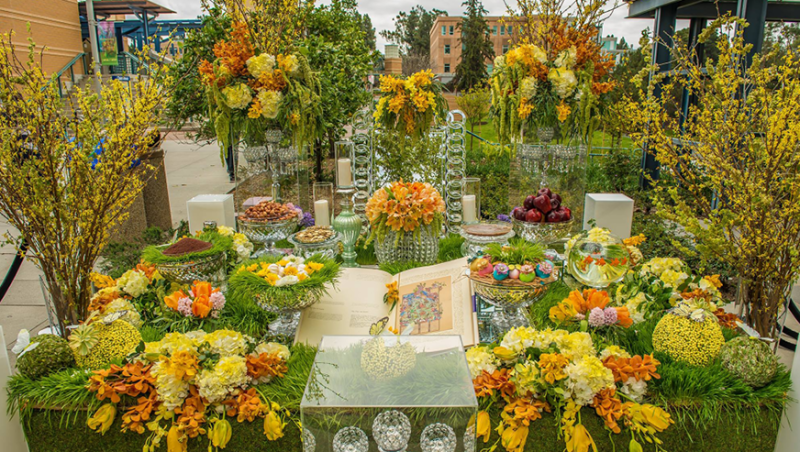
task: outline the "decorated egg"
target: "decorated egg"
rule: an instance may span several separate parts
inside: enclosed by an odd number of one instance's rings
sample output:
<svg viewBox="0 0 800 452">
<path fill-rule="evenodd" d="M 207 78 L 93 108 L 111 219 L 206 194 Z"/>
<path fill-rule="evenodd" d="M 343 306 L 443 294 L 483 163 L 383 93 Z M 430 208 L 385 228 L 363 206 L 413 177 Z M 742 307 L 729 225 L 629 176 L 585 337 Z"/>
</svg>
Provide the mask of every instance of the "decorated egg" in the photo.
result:
<svg viewBox="0 0 800 452">
<path fill-rule="evenodd" d="M 516 268 L 509 270 L 509 278 L 511 279 L 518 280 L 520 277 L 520 270 Z"/>
<path fill-rule="evenodd" d="M 489 265 L 489 261 L 487 259 L 480 257 L 477 258 L 473 260 L 472 260 L 469 266 L 471 272 L 477 273 L 484 267 L 488 265 Z"/>
<path fill-rule="evenodd" d="M 509 266 L 503 263 L 499 263 L 494 266 L 493 275 L 494 279 L 500 281 L 504 280 L 504 279 L 508 278 L 509 274 Z"/>
<path fill-rule="evenodd" d="M 554 266 L 552 262 L 548 260 L 539 263 L 536 267 L 535 273 L 537 277 L 544 279 L 549 277 L 553 272 Z"/>
<path fill-rule="evenodd" d="M 530 265 L 531 264 L 527 264 L 520 267 L 520 271 L 519 280 L 523 282 L 531 282 L 535 279 L 536 275 L 534 266 Z"/>
</svg>

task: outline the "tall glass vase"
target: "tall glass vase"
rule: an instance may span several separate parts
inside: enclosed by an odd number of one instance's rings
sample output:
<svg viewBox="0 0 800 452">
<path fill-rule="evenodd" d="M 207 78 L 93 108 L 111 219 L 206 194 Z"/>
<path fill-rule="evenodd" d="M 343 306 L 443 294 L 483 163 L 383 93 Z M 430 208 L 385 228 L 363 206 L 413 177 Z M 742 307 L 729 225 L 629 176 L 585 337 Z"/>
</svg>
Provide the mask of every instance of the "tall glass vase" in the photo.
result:
<svg viewBox="0 0 800 452">
<path fill-rule="evenodd" d="M 265 139 L 267 146 L 269 161 L 269 166 L 271 171 L 272 187 L 272 197 L 274 202 L 282 203 L 282 198 L 280 182 L 281 169 L 279 144 L 283 137 L 283 132 L 279 129 L 268 129 L 265 133 Z"/>
<path fill-rule="evenodd" d="M 382 239 L 375 239 L 375 251 L 379 264 L 406 262 L 414 262 L 426 264 L 433 264 L 437 262 L 439 247 L 439 236 L 441 231 L 435 230 L 429 225 L 422 225 L 415 231 L 406 233 L 399 237 L 400 232 L 390 230 Z"/>
</svg>

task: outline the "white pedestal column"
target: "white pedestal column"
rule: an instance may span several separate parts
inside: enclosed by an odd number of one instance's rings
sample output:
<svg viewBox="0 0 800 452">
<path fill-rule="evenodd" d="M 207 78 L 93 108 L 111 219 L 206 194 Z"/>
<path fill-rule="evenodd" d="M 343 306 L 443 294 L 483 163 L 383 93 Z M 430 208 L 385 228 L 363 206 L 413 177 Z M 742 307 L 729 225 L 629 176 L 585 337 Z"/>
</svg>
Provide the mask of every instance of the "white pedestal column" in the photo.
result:
<svg viewBox="0 0 800 452">
<path fill-rule="evenodd" d="M 3 333 L 3 329 L 0 325 L 0 407 L 3 408 L 0 417 L 0 449 L 6 452 L 28 452 L 28 448 L 18 416 L 11 418 L 4 412 L 7 405 L 7 395 L 6 391 L 7 381 L 11 375 L 11 368 Z"/>
<path fill-rule="evenodd" d="M 187 210 L 188 214 L 189 230 L 192 234 L 203 229 L 203 223 L 206 221 L 214 221 L 220 226 L 236 227 L 233 195 L 227 194 L 207 194 L 205 195 L 199 195 L 187 201 Z"/>
<path fill-rule="evenodd" d="M 622 194 L 590 193 L 585 195 L 585 205 L 583 223 L 583 228 L 588 230 L 592 227 L 588 224 L 590 220 L 595 220 L 596 226 L 609 229 L 612 234 L 622 239 L 630 237 L 634 204 L 634 200 Z"/>
</svg>

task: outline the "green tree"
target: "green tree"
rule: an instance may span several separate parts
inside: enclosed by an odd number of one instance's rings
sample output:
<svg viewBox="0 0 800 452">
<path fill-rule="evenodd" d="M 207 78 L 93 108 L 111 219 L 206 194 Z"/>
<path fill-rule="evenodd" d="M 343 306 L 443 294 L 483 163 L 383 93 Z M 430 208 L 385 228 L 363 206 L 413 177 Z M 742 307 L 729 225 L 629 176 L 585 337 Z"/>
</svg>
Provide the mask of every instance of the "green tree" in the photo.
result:
<svg viewBox="0 0 800 452">
<path fill-rule="evenodd" d="M 394 18 L 395 30 L 381 30 L 380 35 L 388 41 L 399 45 L 402 56 L 430 58 L 430 31 L 437 17 L 441 15 L 447 15 L 447 12 L 436 9 L 429 11 L 418 4 L 408 12 L 401 12 Z"/>
<path fill-rule="evenodd" d="M 199 63 L 204 60 L 213 61 L 214 57 L 213 50 L 214 44 L 226 36 L 231 24 L 230 17 L 219 7 L 215 6 L 208 9 L 208 14 L 202 17 L 202 27 L 198 29 L 187 32 L 183 44 L 183 55 L 169 66 L 171 76 L 177 81 L 175 85 L 173 95 L 167 103 L 166 114 L 173 128 L 178 129 L 190 120 L 199 121 L 200 129 L 195 138 L 210 139 L 216 136 L 213 122 L 208 119 L 208 107 L 206 90 L 198 71 Z"/>
<path fill-rule="evenodd" d="M 457 104 L 460 109 L 466 115 L 467 123 L 470 128 L 470 131 L 474 133 L 475 125 L 481 125 L 484 118 L 486 118 L 490 110 L 491 104 L 491 91 L 484 85 L 476 85 L 467 91 L 456 97 Z M 472 149 L 474 137 L 470 136 L 470 147 Z"/>
<path fill-rule="evenodd" d="M 488 77 L 486 60 L 495 58 L 494 48 L 489 36 L 488 27 L 485 16 L 488 12 L 479 0 L 467 0 L 461 5 L 466 7 L 466 14 L 459 26 L 461 33 L 460 41 L 462 48 L 461 59 L 456 68 L 456 75 L 453 83 L 459 90 L 466 91 L 484 82 Z"/>
<path fill-rule="evenodd" d="M 361 16 L 361 24 L 362 30 L 365 34 L 365 41 L 368 48 L 372 51 L 376 51 L 376 30 L 373 25 L 370 17 L 367 13 Z"/>
<path fill-rule="evenodd" d="M 365 88 L 365 79 L 373 67 L 376 55 L 368 46 L 362 16 L 358 13 L 356 0 L 332 0 L 330 4 L 316 7 L 308 17 L 306 38 L 301 44 L 312 68 L 318 72 L 322 86 L 323 112 L 323 123 L 320 134 L 315 144 L 316 174 L 318 179 L 322 177 L 322 162 L 326 153 L 332 153 L 335 140 L 344 133 L 344 127 L 355 112 L 370 100 L 371 95 Z"/>
</svg>

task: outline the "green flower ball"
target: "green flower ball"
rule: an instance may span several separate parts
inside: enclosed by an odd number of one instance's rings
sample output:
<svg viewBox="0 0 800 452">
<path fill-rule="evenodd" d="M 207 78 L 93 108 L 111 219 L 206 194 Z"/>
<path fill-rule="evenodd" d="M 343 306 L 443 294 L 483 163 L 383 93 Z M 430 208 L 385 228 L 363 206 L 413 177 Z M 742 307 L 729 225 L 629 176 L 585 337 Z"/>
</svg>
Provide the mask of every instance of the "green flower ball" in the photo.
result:
<svg viewBox="0 0 800 452">
<path fill-rule="evenodd" d="M 383 339 L 379 337 L 370 340 L 365 344 L 361 354 L 361 366 L 363 371 L 372 378 L 378 380 L 384 380 L 404 376 L 414 368 L 416 364 L 416 349 L 408 342 L 391 346 L 387 346 Z"/>
<path fill-rule="evenodd" d="M 753 388 L 759 388 L 764 386 L 772 380 L 778 370 L 778 359 L 767 344 L 759 339 L 743 336 L 735 338 L 723 345 L 720 355 L 721 364 L 731 373 Z"/>
<path fill-rule="evenodd" d="M 38 379 L 57 371 L 75 366 L 75 363 L 72 352 L 67 341 L 59 336 L 44 334 L 35 337 L 31 339 L 31 346 L 37 343 L 39 344 L 25 353 L 17 360 L 16 365 L 19 373 L 32 379 Z"/>
<path fill-rule="evenodd" d="M 79 366 L 91 369 L 100 369 L 115 360 L 119 360 L 127 356 L 134 351 L 142 340 L 141 336 L 138 330 L 129 323 L 123 320 L 117 320 L 108 325 L 102 322 L 95 322 L 96 333 L 98 342 L 89 352 L 86 356 L 75 356 L 77 362 Z"/>
<path fill-rule="evenodd" d="M 715 318 L 708 318 L 700 322 L 672 314 L 667 314 L 659 321 L 653 333 L 653 346 L 656 351 L 664 352 L 676 360 L 683 361 L 696 366 L 707 366 L 719 353 L 721 348 L 725 341 L 720 326 Z"/>
</svg>

